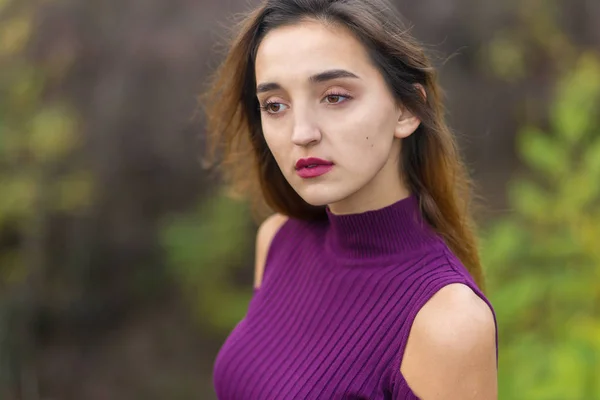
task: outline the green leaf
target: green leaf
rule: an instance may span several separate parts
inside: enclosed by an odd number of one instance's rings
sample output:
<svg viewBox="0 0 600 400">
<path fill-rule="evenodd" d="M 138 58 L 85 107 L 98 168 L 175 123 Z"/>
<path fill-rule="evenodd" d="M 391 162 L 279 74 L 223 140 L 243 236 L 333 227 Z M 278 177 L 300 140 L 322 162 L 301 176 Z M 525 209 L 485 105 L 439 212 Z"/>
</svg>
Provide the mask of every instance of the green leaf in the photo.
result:
<svg viewBox="0 0 600 400">
<path fill-rule="evenodd" d="M 542 221 L 546 220 L 550 209 L 550 202 L 551 197 L 539 186 L 531 182 L 523 180 L 518 180 L 509 185 L 509 198 L 516 211 L 522 215 L 534 221 Z"/>
<path fill-rule="evenodd" d="M 597 110 L 600 93 L 600 62 L 595 54 L 585 54 L 580 60 L 575 70 L 560 83 L 555 102 L 551 112 L 553 127 L 559 135 L 569 143 L 575 143 L 581 140 L 597 120 Z"/>
<path fill-rule="evenodd" d="M 508 81 L 515 81 L 524 77 L 526 70 L 526 59 L 525 61 L 526 52 L 522 41 L 518 36 L 506 31 L 500 31 L 493 38 L 488 48 L 488 56 L 490 68 L 493 70 L 494 74 Z"/>
<path fill-rule="evenodd" d="M 526 244 L 526 236 L 522 226 L 512 219 L 499 219 L 492 227 L 488 229 L 482 240 L 481 246 L 483 251 L 482 258 L 485 265 L 504 265 L 512 261 L 514 254 L 519 254 L 524 244 Z"/>
<path fill-rule="evenodd" d="M 2 196 L 0 196 L 0 225 L 1 227 L 4 219 L 26 219 L 31 215 L 38 188 L 36 184 L 35 176 L 27 171 L 23 170 L 8 177 L 4 177 L 0 176 L 0 187 L 2 187 Z"/>
<path fill-rule="evenodd" d="M 57 108 L 49 108 L 43 110 L 34 117 L 31 123 L 31 128 L 29 146 L 31 151 L 34 155 L 36 160 L 43 162 L 58 160 L 76 145 L 78 138 L 75 128 L 72 116 L 65 109 Z"/>
<path fill-rule="evenodd" d="M 582 159 L 582 169 L 590 174 L 594 178 L 596 183 L 600 181 L 600 137 L 597 137 L 585 150 Z M 600 136 L 600 125 L 597 130 L 598 130 L 597 135 Z"/>
<path fill-rule="evenodd" d="M 534 127 L 529 127 L 522 130 L 517 138 L 519 149 L 524 161 L 530 166 L 540 172 L 552 179 L 559 179 L 566 175 L 569 164 L 569 157 L 568 148 L 564 146 L 554 138 Z"/>
<path fill-rule="evenodd" d="M 29 15 L 23 14 L 3 21 L 0 25 L 0 56 L 10 56 L 22 50 L 25 46 L 31 35 L 32 27 L 32 21 Z"/>
</svg>

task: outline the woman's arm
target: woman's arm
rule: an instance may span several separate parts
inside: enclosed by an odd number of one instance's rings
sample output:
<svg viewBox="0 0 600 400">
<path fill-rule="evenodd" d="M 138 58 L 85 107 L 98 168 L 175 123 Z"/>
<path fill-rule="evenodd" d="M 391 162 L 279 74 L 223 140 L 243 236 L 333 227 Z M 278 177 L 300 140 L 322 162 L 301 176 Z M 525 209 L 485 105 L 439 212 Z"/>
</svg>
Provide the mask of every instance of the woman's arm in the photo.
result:
<svg viewBox="0 0 600 400">
<path fill-rule="evenodd" d="M 267 218 L 260 226 L 257 233 L 256 243 L 255 258 L 254 288 L 258 289 L 261 285 L 266 259 L 269 248 L 273 238 L 279 229 L 287 219 L 286 216 L 279 214 L 274 214 Z"/>
<path fill-rule="evenodd" d="M 443 288 L 426 303 L 416 316 L 408 340 L 401 367 L 401 372 L 414 393 L 423 400 L 497 400 L 496 328 L 493 315 L 487 304 L 464 284 L 452 284 Z"/>
</svg>

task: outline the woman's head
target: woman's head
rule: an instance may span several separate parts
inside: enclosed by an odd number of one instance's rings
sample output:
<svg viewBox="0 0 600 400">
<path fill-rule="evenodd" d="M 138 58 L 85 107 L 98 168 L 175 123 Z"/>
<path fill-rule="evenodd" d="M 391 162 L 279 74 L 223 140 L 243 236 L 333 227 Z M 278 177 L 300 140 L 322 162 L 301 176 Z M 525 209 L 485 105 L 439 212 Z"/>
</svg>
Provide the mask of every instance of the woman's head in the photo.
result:
<svg viewBox="0 0 600 400">
<path fill-rule="evenodd" d="M 421 48 L 408 34 L 395 10 L 384 0 L 267 0 L 244 20 L 223 64 L 217 71 L 207 96 L 207 114 L 211 156 L 221 153 L 226 174 L 235 188 L 256 198 L 261 197 L 272 210 L 294 217 L 305 219 L 325 218 L 324 205 L 329 205 L 334 212 L 348 212 L 381 207 L 409 191 L 420 198 L 424 218 L 446 239 L 448 244 L 481 284 L 478 257 L 469 212 L 470 185 L 450 131 L 446 126 L 434 70 Z M 299 175 L 297 161 L 314 156 L 333 164 L 323 176 L 303 179 L 302 174 L 313 174 L 319 170 L 304 169 Z"/>
<path fill-rule="evenodd" d="M 401 140 L 415 131 L 420 122 L 400 103 L 371 59 L 365 46 L 342 24 L 307 19 L 302 21 L 272 29 L 264 37 L 256 50 L 255 75 L 262 133 L 269 151 L 285 179 L 304 201 L 314 206 L 329 205 L 333 212 L 355 212 L 382 207 L 401 197 L 407 190 L 403 187 L 399 165 Z M 297 168 L 311 156 L 332 164 L 324 168 Z"/>
</svg>

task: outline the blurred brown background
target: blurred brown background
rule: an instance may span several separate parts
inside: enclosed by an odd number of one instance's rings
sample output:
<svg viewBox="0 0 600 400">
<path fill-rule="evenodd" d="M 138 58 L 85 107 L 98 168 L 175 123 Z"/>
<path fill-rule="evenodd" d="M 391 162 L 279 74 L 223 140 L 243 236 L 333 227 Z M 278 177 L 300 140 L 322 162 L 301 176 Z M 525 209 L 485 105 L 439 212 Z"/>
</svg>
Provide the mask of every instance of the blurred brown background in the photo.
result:
<svg viewBox="0 0 600 400">
<path fill-rule="evenodd" d="M 226 198 L 218 180 L 200 167 L 203 150 L 203 118 L 195 98 L 205 87 L 207 76 L 220 62 L 233 15 L 256 5 L 258 1 L 122 0 L 58 1 L 0 0 L 0 399 L 96 400 L 111 399 L 213 399 L 212 362 L 225 337 L 244 313 L 252 290 L 254 232 L 257 227 L 244 204 Z M 448 115 L 483 200 L 482 251 L 489 282 L 489 294 L 497 310 L 500 328 L 500 399 L 600 399 L 600 75 L 600 0 L 430 0 L 394 1 L 435 58 L 447 96 Z"/>
</svg>

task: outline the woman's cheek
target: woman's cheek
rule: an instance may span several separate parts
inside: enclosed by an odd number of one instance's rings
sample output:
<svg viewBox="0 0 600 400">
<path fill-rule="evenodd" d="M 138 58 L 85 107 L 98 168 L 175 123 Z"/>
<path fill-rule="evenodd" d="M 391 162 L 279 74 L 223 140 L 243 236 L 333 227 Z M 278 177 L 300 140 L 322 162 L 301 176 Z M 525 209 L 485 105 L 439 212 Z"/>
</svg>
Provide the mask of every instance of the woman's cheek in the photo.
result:
<svg viewBox="0 0 600 400">
<path fill-rule="evenodd" d="M 284 148 L 283 149 L 284 144 L 280 141 L 278 141 L 276 137 L 268 136 L 270 135 L 265 135 L 265 140 L 269 149 L 276 161 L 282 170 L 282 163 L 286 160 L 284 160 L 286 152 Z"/>
</svg>

